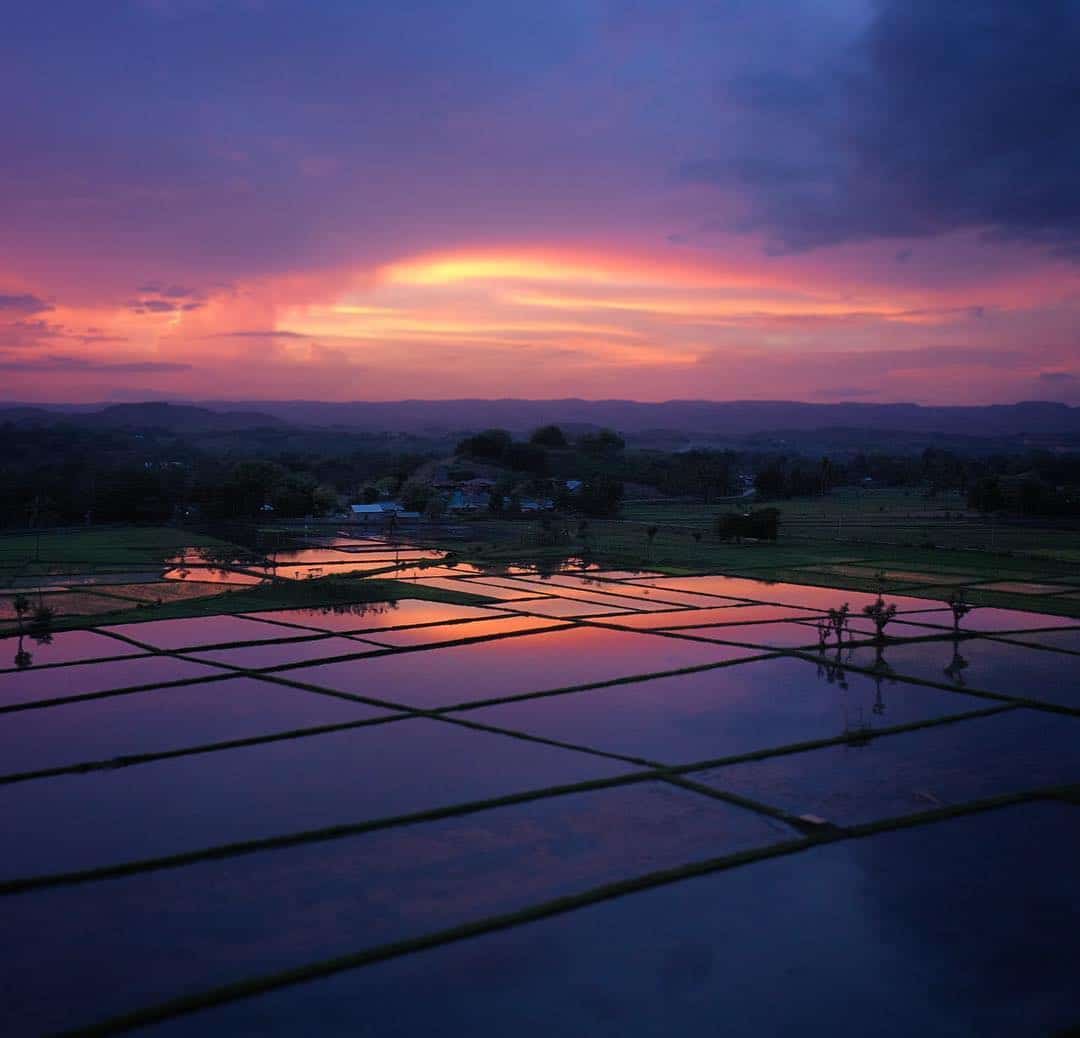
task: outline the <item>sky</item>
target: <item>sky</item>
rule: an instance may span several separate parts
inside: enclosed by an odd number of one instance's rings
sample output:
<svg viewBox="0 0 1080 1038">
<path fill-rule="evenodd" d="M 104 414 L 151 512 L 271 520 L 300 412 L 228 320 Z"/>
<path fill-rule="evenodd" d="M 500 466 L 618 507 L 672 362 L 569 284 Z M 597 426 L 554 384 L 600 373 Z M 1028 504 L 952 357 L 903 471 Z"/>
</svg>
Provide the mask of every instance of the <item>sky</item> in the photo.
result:
<svg viewBox="0 0 1080 1038">
<path fill-rule="evenodd" d="M 376 400 L 471 397 L 840 400 L 971 404 L 1040 399 L 1080 404 L 1080 1 L 1052 0 L 542 0 L 393 0 L 39 0 L 6 5 L 0 38 L 0 372 L 0 399 L 26 402 L 251 399 Z"/>
</svg>

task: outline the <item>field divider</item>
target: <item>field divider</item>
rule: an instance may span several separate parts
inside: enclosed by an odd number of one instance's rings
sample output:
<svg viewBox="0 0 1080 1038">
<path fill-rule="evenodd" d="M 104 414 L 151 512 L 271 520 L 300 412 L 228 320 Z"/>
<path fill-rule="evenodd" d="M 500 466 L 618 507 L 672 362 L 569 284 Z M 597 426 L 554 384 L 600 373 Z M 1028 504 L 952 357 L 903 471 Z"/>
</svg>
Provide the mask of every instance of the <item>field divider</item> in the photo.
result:
<svg viewBox="0 0 1080 1038">
<path fill-rule="evenodd" d="M 166 760 L 234 749 L 378 725 L 410 718 L 411 714 L 401 713 L 379 718 L 368 718 L 259 735 L 158 751 L 120 755 L 112 758 L 82 762 L 34 771 L 0 774 L 0 786 L 59 776 L 108 771 Z"/>
<path fill-rule="evenodd" d="M 63 873 L 51 873 L 0 881 L 0 896 L 48 887 L 70 885 L 177 867 L 272 849 L 341 838 L 389 828 L 475 813 L 497 807 L 649 781 L 679 778 L 707 769 L 807 751 L 852 742 L 853 735 L 832 737 L 677 765 L 661 765 L 610 777 L 547 787 L 399 815 L 213 846 L 161 857 L 136 860 Z M 877 738 L 1004 712 L 1015 708 L 1005 705 L 959 715 L 930 719 L 880 730 L 872 737 Z M 763 807 L 762 813 L 800 829 L 806 827 L 798 815 L 742 798 L 740 805 L 753 810 Z M 476 725 L 497 734 L 512 735 L 532 741 L 550 741 L 505 729 Z M 728 799 L 738 795 L 706 787 L 713 798 Z M 383 723 L 405 720 L 406 717 L 375 719 Z M 568 744 L 554 743 L 564 748 L 582 749 Z"/>
<path fill-rule="evenodd" d="M 374 646 L 374 651 L 365 651 L 277 665 L 265 668 L 235 668 L 256 676 L 282 674 L 316 666 L 425 651 L 435 648 L 445 648 L 461 645 L 470 645 L 567 629 L 573 624 L 569 621 L 560 618 L 540 617 L 551 622 L 552 626 L 514 631 L 497 632 L 434 645 L 426 644 L 399 646 L 385 646 L 374 643 L 360 643 Z M 208 662 L 187 654 L 200 650 L 186 649 L 177 651 L 183 658 L 202 663 Z M 281 644 L 285 642 L 257 642 L 251 646 Z M 224 667 L 233 666 L 224 662 L 212 661 L 212 665 Z"/>
<path fill-rule="evenodd" d="M 0 668 L 0 675 L 5 675 L 13 673 L 22 673 L 61 669 L 84 664 L 94 664 L 139 659 L 159 654 L 152 650 L 142 652 L 116 656 L 100 656 L 74 660 L 69 660 L 38 664 L 27 667 L 8 667 Z"/>
<path fill-rule="evenodd" d="M 1039 632 L 1019 632 L 1015 634 L 1001 634 L 984 636 L 989 640 L 1030 649 L 1036 649 L 1071 656 L 1080 656 L 1080 649 L 1072 649 L 1055 646 L 1049 646 L 1033 642 L 1022 640 L 1026 633 L 1037 634 L 1053 633 L 1046 631 Z M 1069 630 L 1068 628 L 1062 629 L 1060 628 L 1056 630 Z"/>
<path fill-rule="evenodd" d="M 659 593 L 657 597 L 628 595 L 625 591 L 620 594 L 618 590 L 623 584 L 616 581 L 608 581 L 606 587 L 584 588 L 573 585 L 547 585 L 539 581 L 530 581 L 526 578 L 520 578 L 521 589 L 526 592 L 536 590 L 538 597 L 551 597 L 582 602 L 586 604 L 603 604 L 594 601 L 595 597 L 638 598 L 645 602 L 651 602 L 668 606 L 668 609 L 655 611 L 671 611 L 692 610 L 699 607 L 664 599 L 660 588 L 648 588 Z M 495 584 L 484 580 L 483 576 L 464 578 L 480 586 L 493 587 L 503 590 L 515 590 L 503 584 Z M 648 613 L 655 610 L 639 609 L 635 610 L 627 609 L 627 611 Z M 519 581 L 518 577 L 508 577 L 504 579 Z M 507 600 L 508 601 L 527 601 L 527 599 Z"/>
<path fill-rule="evenodd" d="M 1060 787 L 992 797 L 951 808 L 936 809 L 878 823 L 821 831 L 816 834 L 642 874 L 596 886 L 584 891 L 557 897 L 509 912 L 493 915 L 422 935 L 215 987 L 120 1014 L 87 1026 L 63 1031 L 58 1038 L 102 1038 L 311 981 L 561 915 L 632 894 L 715 873 L 783 857 L 844 840 L 862 838 L 1042 800 L 1063 800 L 1071 803 L 1076 794 L 1075 787 Z"/>
<path fill-rule="evenodd" d="M 28 710 L 51 708 L 77 702 L 82 702 L 161 689 L 169 689 L 188 685 L 222 681 L 235 676 L 235 672 L 225 671 L 220 674 L 211 674 L 165 682 L 148 683 L 62 697 L 57 697 L 0 706 L 0 715 Z"/>
<path fill-rule="evenodd" d="M 648 768 L 663 768 L 662 764 L 645 758 L 602 750 L 557 739 L 485 724 L 464 718 L 446 717 L 431 711 L 402 706 L 388 716 L 314 726 L 146 753 L 126 754 L 100 760 L 86 761 L 27 772 L 0 774 L 0 786 L 53 777 L 113 770 L 166 760 L 309 737 L 412 719 L 424 719 L 449 723 L 472 730 L 482 731 Z"/>
<path fill-rule="evenodd" d="M 734 666 L 754 660 L 765 660 L 782 654 L 774 651 L 767 651 L 762 653 L 730 660 L 724 660 L 655 672 L 648 672 L 545 690 L 462 702 L 431 709 L 436 714 L 464 711 L 518 701 L 551 697 L 573 693 L 701 672 Z"/>
<path fill-rule="evenodd" d="M 503 795 L 402 814 L 255 839 L 228 843 L 157 857 L 133 860 L 66 872 L 41 874 L 0 880 L 0 896 L 15 895 L 34 890 L 117 878 L 129 875 L 181 867 L 206 861 L 223 859 L 280 848 L 344 838 L 387 829 L 473 814 L 490 809 L 596 790 L 637 784 L 655 778 L 653 771 L 643 770 L 625 774 Z"/>
<path fill-rule="evenodd" d="M 319 635 L 329 635 L 350 638 L 374 635 L 388 631 L 401 631 L 432 627 L 439 627 L 490 621 L 503 618 L 508 614 L 504 611 L 492 609 L 492 616 L 454 618 L 429 622 L 388 625 L 383 627 L 362 627 L 337 630 L 307 626 L 279 620 L 273 620 L 248 614 L 233 614 L 260 622 Z M 274 610 L 259 610 L 263 612 L 269 612 Z"/>
</svg>

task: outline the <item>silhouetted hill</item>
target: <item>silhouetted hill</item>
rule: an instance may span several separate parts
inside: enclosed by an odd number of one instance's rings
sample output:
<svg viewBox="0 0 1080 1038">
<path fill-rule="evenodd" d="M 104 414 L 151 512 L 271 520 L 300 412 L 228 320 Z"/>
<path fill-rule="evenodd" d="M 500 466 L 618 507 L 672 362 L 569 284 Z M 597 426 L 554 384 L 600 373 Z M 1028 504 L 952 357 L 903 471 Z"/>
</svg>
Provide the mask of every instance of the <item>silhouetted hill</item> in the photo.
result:
<svg viewBox="0 0 1080 1038">
<path fill-rule="evenodd" d="M 937 432 L 978 437 L 1080 434 L 1080 408 L 1049 402 L 963 407 L 926 407 L 914 404 L 840 403 L 824 404 L 777 401 L 671 401 L 654 404 L 620 400 L 581 400 L 467 399 L 463 400 L 332 403 L 297 401 L 205 403 L 200 406 L 237 411 L 255 409 L 295 423 L 390 431 L 431 432 L 499 427 L 521 432 L 551 422 L 567 425 L 608 426 L 630 434 L 651 430 L 670 430 L 698 436 L 737 436 L 779 430 L 793 431 L 843 427 L 923 433 Z"/>
<path fill-rule="evenodd" d="M 192 405 L 155 402 L 107 405 L 89 408 L 84 405 L 70 409 L 62 405 L 39 407 L 19 405 L 0 407 L 0 421 L 39 425 L 61 422 L 101 429 L 157 429 L 182 434 L 231 431 L 270 427 L 286 427 L 290 424 L 282 418 L 248 408 L 237 411 L 226 411 Z"/>
<path fill-rule="evenodd" d="M 249 409 L 227 410 L 190 405 L 158 402 L 109 405 L 97 413 L 79 416 L 79 422 L 112 428 L 131 427 L 165 429 L 180 433 L 224 432 L 257 427 L 286 426 L 286 420 L 262 411 Z"/>
<path fill-rule="evenodd" d="M 327 403 L 316 401 L 220 401 L 185 404 L 159 402 L 105 405 L 10 405 L 0 409 L 0 421 L 48 422 L 63 414 L 66 420 L 104 428 L 145 427 L 192 433 L 295 425 L 360 431 L 441 435 L 498 426 L 520 433 L 551 422 L 573 430 L 608 426 L 630 435 L 666 431 L 694 438 L 741 437 L 769 433 L 786 436 L 806 431 L 845 429 L 855 439 L 860 429 L 876 435 L 889 432 L 985 438 L 1016 437 L 1080 437 L 1080 407 L 1040 401 L 1003 405 L 957 407 L 908 404 L 841 403 L 827 404 L 775 401 L 674 401 L 648 403 L 620 400 L 465 399 L 461 400 Z"/>
</svg>

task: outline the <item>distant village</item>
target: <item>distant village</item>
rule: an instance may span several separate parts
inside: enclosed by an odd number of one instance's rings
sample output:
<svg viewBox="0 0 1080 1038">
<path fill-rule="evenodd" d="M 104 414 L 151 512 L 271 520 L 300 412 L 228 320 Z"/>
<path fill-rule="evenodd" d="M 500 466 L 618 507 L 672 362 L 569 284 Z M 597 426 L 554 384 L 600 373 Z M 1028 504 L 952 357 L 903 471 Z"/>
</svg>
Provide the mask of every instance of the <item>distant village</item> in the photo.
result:
<svg viewBox="0 0 1080 1038">
<path fill-rule="evenodd" d="M 426 485 L 428 491 L 424 509 L 412 509 L 399 497 L 389 497 L 373 501 L 351 504 L 346 514 L 356 522 L 385 524 L 393 517 L 393 521 L 417 521 L 423 518 L 438 518 L 444 515 L 462 516 L 484 512 L 508 514 L 535 514 L 554 511 L 558 501 L 580 494 L 584 485 L 582 479 L 549 480 L 548 494 L 529 495 L 516 492 L 504 493 L 499 480 L 483 477 L 454 480 L 445 472 Z M 493 507 L 493 498 L 498 497 Z"/>
</svg>

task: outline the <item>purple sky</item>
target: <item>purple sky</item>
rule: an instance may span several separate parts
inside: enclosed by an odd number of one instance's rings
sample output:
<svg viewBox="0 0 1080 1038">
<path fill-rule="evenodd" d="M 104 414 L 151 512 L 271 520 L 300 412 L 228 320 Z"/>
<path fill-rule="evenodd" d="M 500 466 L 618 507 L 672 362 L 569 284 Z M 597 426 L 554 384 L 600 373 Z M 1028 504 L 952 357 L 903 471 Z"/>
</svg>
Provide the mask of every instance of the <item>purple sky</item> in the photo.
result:
<svg viewBox="0 0 1080 1038">
<path fill-rule="evenodd" d="M 1080 402 L 1080 192 L 1080 3 L 725 0 L 711 2 L 377 3 L 282 0 L 44 0 L 5 11 L 0 39 L 4 163 L 0 163 L 0 364 L 6 400 L 283 397 L 374 399 L 476 395 L 851 399 L 966 403 L 1040 398 Z"/>
</svg>

